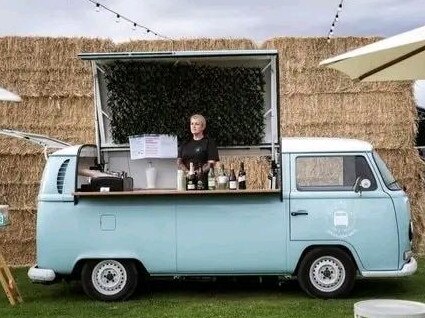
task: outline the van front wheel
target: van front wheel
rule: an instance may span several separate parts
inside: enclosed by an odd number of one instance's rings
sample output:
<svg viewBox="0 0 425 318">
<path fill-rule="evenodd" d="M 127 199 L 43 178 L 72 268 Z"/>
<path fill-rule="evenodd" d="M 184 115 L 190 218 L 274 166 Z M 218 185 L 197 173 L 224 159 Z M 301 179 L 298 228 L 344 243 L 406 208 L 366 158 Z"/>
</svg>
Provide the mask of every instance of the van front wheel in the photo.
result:
<svg viewBox="0 0 425 318">
<path fill-rule="evenodd" d="M 128 298 L 133 294 L 137 287 L 138 279 L 138 274 L 136 266 L 133 261 L 121 260 L 113 260 L 91 260 L 86 262 L 83 267 L 81 274 L 81 278 L 82 286 L 86 294 L 92 298 L 104 301 L 111 301 L 124 300 Z"/>
<path fill-rule="evenodd" d="M 297 276 L 300 285 L 303 290 L 314 297 L 327 298 L 334 298 L 347 296 L 354 286 L 355 272 L 355 266 L 349 255 L 341 249 L 333 248 L 318 248 L 308 252 L 303 259 L 300 264 Z"/>
</svg>

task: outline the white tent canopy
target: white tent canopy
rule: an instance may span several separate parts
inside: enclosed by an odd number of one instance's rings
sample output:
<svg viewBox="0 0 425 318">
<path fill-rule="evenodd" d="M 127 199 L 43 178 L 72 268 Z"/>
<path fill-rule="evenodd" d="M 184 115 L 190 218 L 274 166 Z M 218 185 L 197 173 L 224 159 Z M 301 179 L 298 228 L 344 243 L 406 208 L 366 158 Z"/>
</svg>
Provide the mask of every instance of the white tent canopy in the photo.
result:
<svg viewBox="0 0 425 318">
<path fill-rule="evenodd" d="M 21 98 L 17 95 L 7 90 L 0 87 L 0 101 L 5 101 L 20 102 L 21 100 Z"/>
<path fill-rule="evenodd" d="M 353 79 L 357 79 L 363 81 L 379 81 L 402 80 L 418 80 L 425 79 L 425 26 L 403 33 L 388 38 L 323 61 L 319 64 L 344 72 Z"/>
</svg>

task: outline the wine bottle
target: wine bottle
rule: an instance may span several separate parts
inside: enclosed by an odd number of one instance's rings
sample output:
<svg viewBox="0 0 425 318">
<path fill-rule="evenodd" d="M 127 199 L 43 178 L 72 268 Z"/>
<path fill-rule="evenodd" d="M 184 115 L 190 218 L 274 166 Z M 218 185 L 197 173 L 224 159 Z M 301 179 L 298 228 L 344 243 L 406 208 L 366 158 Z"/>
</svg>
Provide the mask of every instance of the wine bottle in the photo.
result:
<svg viewBox="0 0 425 318">
<path fill-rule="evenodd" d="M 228 178 L 226 174 L 225 175 L 224 164 L 221 164 L 218 177 L 217 178 L 217 186 L 219 190 L 226 190 L 227 188 Z"/>
<path fill-rule="evenodd" d="M 216 183 L 215 176 L 214 167 L 213 163 L 210 163 L 210 165 L 208 175 L 208 189 L 211 190 L 215 190 L 216 188 Z"/>
<path fill-rule="evenodd" d="M 197 177 L 197 185 L 196 189 L 199 190 L 203 190 L 205 189 L 204 178 L 203 172 L 201 167 L 198 168 Z"/>
<path fill-rule="evenodd" d="M 230 173 L 229 178 L 229 189 L 232 190 L 236 190 L 237 188 L 237 181 L 233 166 L 231 165 Z"/>
<path fill-rule="evenodd" d="M 186 186 L 187 190 L 195 190 L 196 188 L 196 183 L 197 185 L 195 172 L 194 170 L 194 166 L 192 162 L 190 162 L 190 167 L 186 180 Z"/>
<path fill-rule="evenodd" d="M 271 160 L 271 165 L 268 176 L 269 182 L 269 189 L 277 189 L 277 166 L 275 160 Z"/>
<path fill-rule="evenodd" d="M 242 161 L 240 164 L 240 168 L 238 174 L 238 189 L 244 190 L 245 188 L 246 190 L 246 173 L 244 169 L 244 164 Z"/>
</svg>

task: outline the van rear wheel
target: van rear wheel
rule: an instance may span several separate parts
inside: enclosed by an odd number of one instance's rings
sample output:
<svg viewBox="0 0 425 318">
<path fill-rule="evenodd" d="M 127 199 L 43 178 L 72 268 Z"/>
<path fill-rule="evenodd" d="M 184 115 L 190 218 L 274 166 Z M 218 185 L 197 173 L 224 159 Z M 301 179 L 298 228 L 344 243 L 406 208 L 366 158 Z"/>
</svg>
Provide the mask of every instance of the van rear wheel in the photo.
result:
<svg viewBox="0 0 425 318">
<path fill-rule="evenodd" d="M 91 260 L 86 262 L 82 268 L 81 277 L 82 287 L 86 294 L 92 298 L 104 301 L 113 301 L 124 300 L 128 298 L 133 294 L 137 287 L 138 281 L 138 273 L 136 265 L 133 261 L 123 260 L 115 260 L 110 259 L 106 260 Z"/>
<path fill-rule="evenodd" d="M 350 256 L 343 250 L 336 248 L 317 248 L 308 252 L 304 257 L 300 264 L 297 276 L 300 285 L 303 290 L 314 297 L 327 298 L 336 298 L 348 295 L 354 286 L 355 274 L 356 268 Z"/>
</svg>

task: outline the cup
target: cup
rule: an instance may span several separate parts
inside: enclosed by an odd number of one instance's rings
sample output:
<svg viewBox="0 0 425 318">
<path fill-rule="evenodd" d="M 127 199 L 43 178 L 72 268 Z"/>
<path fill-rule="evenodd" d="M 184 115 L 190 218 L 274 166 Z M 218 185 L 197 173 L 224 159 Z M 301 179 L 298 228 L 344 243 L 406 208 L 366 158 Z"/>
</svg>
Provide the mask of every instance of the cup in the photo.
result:
<svg viewBox="0 0 425 318">
<path fill-rule="evenodd" d="M 156 188 L 156 183 L 157 171 L 155 167 L 153 167 L 151 162 L 150 162 L 148 167 L 146 170 L 146 179 L 147 187 L 148 189 L 152 189 Z"/>
<path fill-rule="evenodd" d="M 183 170 L 179 169 L 178 171 L 177 169 L 177 189 L 178 191 L 182 191 L 186 190 L 186 179 L 185 174 Z"/>
</svg>

